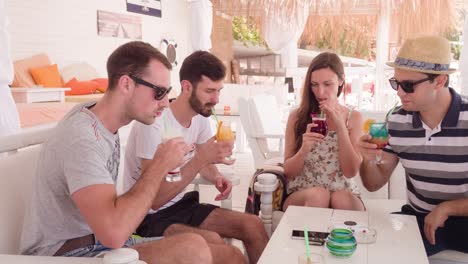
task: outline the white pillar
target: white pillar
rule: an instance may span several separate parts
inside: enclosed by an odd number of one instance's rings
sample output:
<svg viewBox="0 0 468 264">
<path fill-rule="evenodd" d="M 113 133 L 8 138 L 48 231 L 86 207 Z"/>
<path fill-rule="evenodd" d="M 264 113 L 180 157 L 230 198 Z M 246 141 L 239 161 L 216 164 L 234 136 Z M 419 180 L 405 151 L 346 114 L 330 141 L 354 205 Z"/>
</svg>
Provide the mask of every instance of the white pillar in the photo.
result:
<svg viewBox="0 0 468 264">
<path fill-rule="evenodd" d="M 212 48 L 211 41 L 211 35 L 213 19 L 213 6 L 210 0 L 187 0 L 188 2 L 190 14 L 189 24 L 191 37 L 192 51 L 203 50 L 207 51 Z"/>
<path fill-rule="evenodd" d="M 386 86 L 385 82 L 387 81 L 384 72 L 385 64 L 388 60 L 389 36 L 390 19 L 390 15 L 391 9 L 390 0 L 381 0 L 381 7 L 378 19 L 376 50 L 376 62 L 375 85 L 375 91 L 374 110 L 386 110 L 381 108 L 384 104 L 384 90 Z"/>
<path fill-rule="evenodd" d="M 297 43 L 298 39 L 294 38 L 287 46 L 280 51 L 281 59 L 281 67 L 284 68 L 297 68 L 298 66 L 298 50 Z"/>
<path fill-rule="evenodd" d="M 265 230 L 270 238 L 273 231 L 272 228 L 273 209 L 272 207 L 273 197 L 273 193 L 277 188 L 279 184 L 279 181 L 275 175 L 271 173 L 260 174 L 257 178 L 257 182 L 255 182 L 254 187 L 255 191 L 260 192 L 261 194 L 260 214 L 259 215 L 262 220 L 264 224 Z"/>
<path fill-rule="evenodd" d="M 6 15 L 5 4 L 5 0 L 0 0 L 0 136 L 3 136 L 13 134 L 20 130 L 19 118 L 15 103 L 13 99 L 11 91 L 8 85 L 13 81 L 14 73 L 9 46 L 9 36 L 7 30 L 8 21 Z"/>
<path fill-rule="evenodd" d="M 462 39 L 464 44 L 462 48 L 461 54 L 459 62 L 460 78 L 460 82 L 459 82 L 461 94 L 468 95 L 468 20 L 466 17 L 462 35 Z"/>
</svg>

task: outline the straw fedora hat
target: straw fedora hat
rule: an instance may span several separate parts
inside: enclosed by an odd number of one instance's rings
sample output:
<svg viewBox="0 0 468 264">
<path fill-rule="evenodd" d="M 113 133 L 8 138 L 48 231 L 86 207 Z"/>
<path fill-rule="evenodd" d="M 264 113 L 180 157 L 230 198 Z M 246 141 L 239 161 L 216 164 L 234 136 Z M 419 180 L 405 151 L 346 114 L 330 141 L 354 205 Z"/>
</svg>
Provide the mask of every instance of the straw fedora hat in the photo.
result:
<svg viewBox="0 0 468 264">
<path fill-rule="evenodd" d="M 456 71 L 456 69 L 450 68 L 451 54 L 450 44 L 448 40 L 442 37 L 434 36 L 424 36 L 415 38 L 407 39 L 399 51 L 397 57 L 394 62 L 386 62 L 389 66 L 404 70 L 433 74 L 450 74 Z"/>
</svg>

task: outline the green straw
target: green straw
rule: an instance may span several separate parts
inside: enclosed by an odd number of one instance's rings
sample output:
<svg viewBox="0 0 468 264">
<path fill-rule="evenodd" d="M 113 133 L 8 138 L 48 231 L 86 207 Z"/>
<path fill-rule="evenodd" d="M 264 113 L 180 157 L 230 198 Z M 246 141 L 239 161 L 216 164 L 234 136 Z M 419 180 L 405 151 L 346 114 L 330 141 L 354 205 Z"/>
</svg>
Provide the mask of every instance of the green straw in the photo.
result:
<svg viewBox="0 0 468 264">
<path fill-rule="evenodd" d="M 304 233 L 306 253 L 307 260 L 309 263 L 310 257 L 310 248 L 308 236 L 308 232 L 306 227 L 304 227 Z"/>
<path fill-rule="evenodd" d="M 320 113 L 320 118 L 324 118 L 324 112 L 322 110 Z"/>
<path fill-rule="evenodd" d="M 215 112 L 214 108 L 211 108 L 211 112 L 215 119 L 218 125 L 219 125 L 219 121 Z"/>
</svg>

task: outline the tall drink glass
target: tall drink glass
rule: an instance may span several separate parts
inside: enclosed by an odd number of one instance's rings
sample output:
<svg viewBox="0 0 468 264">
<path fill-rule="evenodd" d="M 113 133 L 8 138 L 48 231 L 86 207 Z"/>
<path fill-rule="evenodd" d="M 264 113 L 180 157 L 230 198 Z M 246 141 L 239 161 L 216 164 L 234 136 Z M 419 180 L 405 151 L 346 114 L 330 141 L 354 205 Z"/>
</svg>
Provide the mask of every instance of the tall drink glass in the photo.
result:
<svg viewBox="0 0 468 264">
<path fill-rule="evenodd" d="M 216 137 L 216 140 L 219 142 L 228 141 L 233 142 L 235 139 L 235 135 L 231 128 L 230 122 L 224 121 L 218 129 Z M 234 159 L 230 156 L 229 156 L 225 158 L 227 159 L 230 160 Z"/>
<path fill-rule="evenodd" d="M 377 145 L 377 149 L 383 149 L 388 143 L 388 132 L 386 128 L 386 123 L 384 122 L 380 122 L 376 123 L 371 124 L 369 129 L 369 133 L 372 137 L 370 141 L 372 143 Z M 375 162 L 377 164 L 383 164 L 384 162 L 382 159 L 381 154 L 377 154 Z"/>
<path fill-rule="evenodd" d="M 311 113 L 312 122 L 318 126 L 316 126 L 311 128 L 311 132 L 313 132 L 321 134 L 324 136 L 326 136 L 328 132 L 328 126 L 326 121 L 326 117 L 323 115 L 318 115 L 314 113 Z"/>
<path fill-rule="evenodd" d="M 172 127 L 166 125 L 163 131 L 162 136 L 162 141 L 165 142 L 173 138 L 179 137 L 183 137 L 183 135 L 181 129 Z M 167 173 L 165 180 L 169 182 L 174 182 L 181 181 L 180 166 Z"/>
</svg>

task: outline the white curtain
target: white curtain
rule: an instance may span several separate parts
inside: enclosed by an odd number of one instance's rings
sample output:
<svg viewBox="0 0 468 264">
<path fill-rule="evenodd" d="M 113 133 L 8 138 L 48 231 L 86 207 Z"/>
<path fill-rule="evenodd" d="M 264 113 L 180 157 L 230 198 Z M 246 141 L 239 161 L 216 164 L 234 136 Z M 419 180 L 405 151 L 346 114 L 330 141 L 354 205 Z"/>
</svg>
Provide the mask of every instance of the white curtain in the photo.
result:
<svg viewBox="0 0 468 264">
<path fill-rule="evenodd" d="M 465 18 L 465 22 L 462 35 L 463 37 L 462 42 L 463 40 L 464 45 L 461 53 L 459 62 L 460 78 L 461 93 L 465 95 L 468 95 L 468 18 Z"/>
<path fill-rule="evenodd" d="M 268 14 L 263 27 L 264 31 L 263 36 L 266 42 L 272 51 L 281 53 L 282 67 L 287 68 L 297 67 L 297 42 L 305 27 L 309 13 L 309 6 L 306 4 L 302 4 L 296 17 L 290 18 L 291 14 L 287 14 L 284 10 L 278 10 L 277 13 L 272 14 Z M 269 12 L 274 12 L 273 10 L 269 10 Z"/>
<path fill-rule="evenodd" d="M 7 29 L 8 21 L 6 17 L 6 13 L 4 4 L 4 0 L 0 0 L 0 136 L 4 136 L 13 134 L 20 130 L 19 119 L 15 103 L 12 97 L 11 91 L 8 85 L 12 82 L 14 73 L 9 46 L 9 39 Z"/>
<path fill-rule="evenodd" d="M 212 47 L 211 42 L 211 35 L 213 19 L 213 7 L 211 1 L 207 0 L 187 0 L 188 2 L 190 14 L 190 29 L 192 49 L 194 51 L 199 50 L 203 50 L 208 51 Z"/>
</svg>

